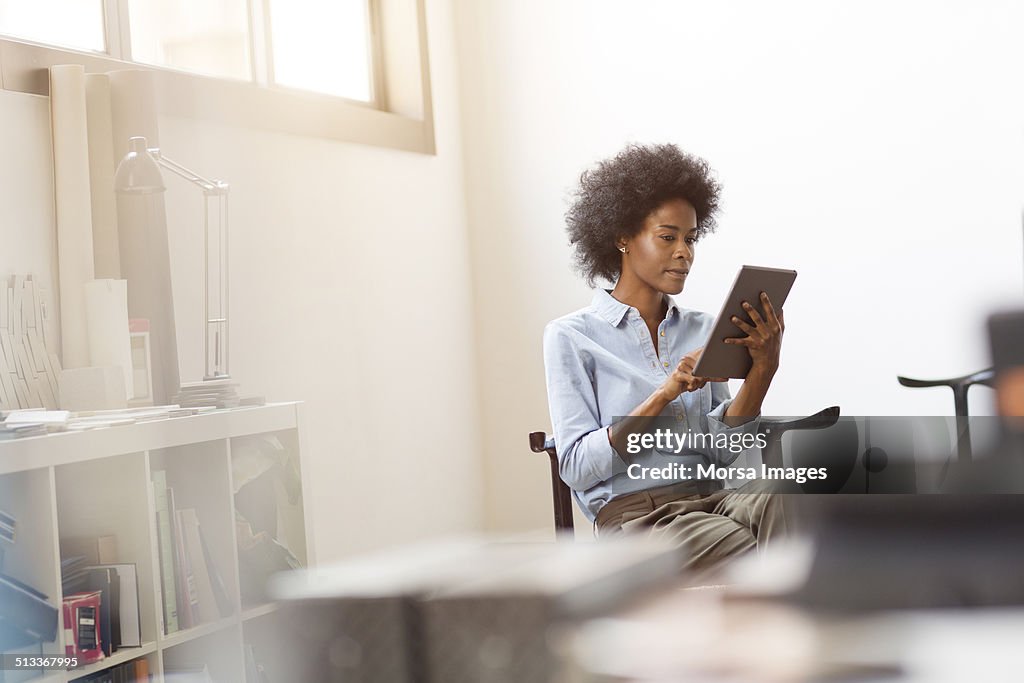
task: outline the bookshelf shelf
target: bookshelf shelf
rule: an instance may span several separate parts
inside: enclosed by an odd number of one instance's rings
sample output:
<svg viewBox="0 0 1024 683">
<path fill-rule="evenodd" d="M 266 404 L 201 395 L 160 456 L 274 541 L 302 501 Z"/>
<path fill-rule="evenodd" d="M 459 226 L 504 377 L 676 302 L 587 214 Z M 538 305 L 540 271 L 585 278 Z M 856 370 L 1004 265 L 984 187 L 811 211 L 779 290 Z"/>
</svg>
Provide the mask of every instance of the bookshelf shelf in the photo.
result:
<svg viewBox="0 0 1024 683">
<path fill-rule="evenodd" d="M 237 617 L 228 617 L 214 622 L 200 625 L 184 630 L 178 631 L 168 636 L 161 637 L 161 647 L 166 648 L 173 647 L 235 626 L 238 622 Z"/>
<path fill-rule="evenodd" d="M 260 577 L 272 567 L 309 565 L 313 558 L 306 501 L 309 494 L 308 468 L 302 466 L 303 422 L 301 403 L 283 403 L 79 432 L 68 432 L 0 442 L 0 508 L 17 519 L 17 538 L 3 548 L 1 572 L 41 592 L 59 612 L 63 595 L 61 560 L 81 552 L 69 550 L 104 539 L 107 544 L 88 565 L 133 565 L 136 577 L 140 647 L 122 647 L 102 661 L 64 672 L 0 672 L 0 683 L 65 683 L 145 657 L 152 682 L 161 683 L 167 674 L 207 670 L 215 680 L 245 681 L 247 665 L 255 655 L 243 636 L 243 624 L 259 618 L 276 619 L 277 607 L 262 594 Z M 29 649 L 36 653 L 63 656 L 69 634 L 59 613 L 56 639 Z M 184 605 L 177 596 L 190 595 Z M 256 652 L 257 659 L 274 655 Z M 175 545 L 164 545 L 165 534 Z"/>
<path fill-rule="evenodd" d="M 67 680 L 75 680 L 113 667 L 126 662 L 155 653 L 157 648 L 155 642 L 148 642 L 139 647 L 124 648 L 99 662 L 67 670 Z"/>
<path fill-rule="evenodd" d="M 242 614 L 241 620 L 244 622 L 253 619 L 269 614 L 279 609 L 276 603 L 269 603 L 247 609 Z"/>
</svg>

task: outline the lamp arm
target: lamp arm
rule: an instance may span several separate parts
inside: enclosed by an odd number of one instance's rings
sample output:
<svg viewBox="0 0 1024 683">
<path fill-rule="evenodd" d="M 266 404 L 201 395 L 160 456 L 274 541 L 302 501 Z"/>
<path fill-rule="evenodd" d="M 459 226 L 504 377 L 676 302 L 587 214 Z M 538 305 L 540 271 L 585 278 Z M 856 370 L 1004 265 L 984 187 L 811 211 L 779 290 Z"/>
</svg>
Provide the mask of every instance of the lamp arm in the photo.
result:
<svg viewBox="0 0 1024 683">
<path fill-rule="evenodd" d="M 191 183 L 200 187 L 208 194 L 227 194 L 230 185 L 221 181 L 204 177 L 182 165 L 162 155 L 159 148 L 148 148 L 149 152 L 159 165 Z"/>
</svg>

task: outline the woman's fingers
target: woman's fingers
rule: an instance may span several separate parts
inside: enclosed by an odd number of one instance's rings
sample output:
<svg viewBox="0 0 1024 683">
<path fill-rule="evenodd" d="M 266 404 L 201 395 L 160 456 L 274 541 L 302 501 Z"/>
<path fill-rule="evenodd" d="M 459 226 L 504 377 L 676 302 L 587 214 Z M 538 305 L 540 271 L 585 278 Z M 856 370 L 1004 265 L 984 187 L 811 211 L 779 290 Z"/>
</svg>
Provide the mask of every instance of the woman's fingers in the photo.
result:
<svg viewBox="0 0 1024 683">
<path fill-rule="evenodd" d="M 750 325 L 737 316 L 732 316 L 731 322 L 741 330 L 750 336 L 756 329 Z"/>
<path fill-rule="evenodd" d="M 682 358 L 677 365 L 673 373 L 672 380 L 677 381 L 684 391 L 689 392 L 699 390 L 710 380 L 707 378 L 695 377 L 692 373 L 696 363 L 696 357 L 693 351 Z"/>
<path fill-rule="evenodd" d="M 776 334 L 780 333 L 782 330 L 782 324 L 768 296 L 765 292 L 762 292 L 760 296 L 762 304 L 765 311 L 766 320 L 771 331 Z"/>
<path fill-rule="evenodd" d="M 755 340 L 754 340 L 750 336 L 746 337 L 725 338 L 723 342 L 727 344 L 737 344 L 750 347 L 755 344 Z"/>
<path fill-rule="evenodd" d="M 754 306 L 747 302 L 743 302 L 742 305 L 751 319 L 755 328 L 759 329 L 763 328 L 765 324 L 763 319 Z"/>
</svg>

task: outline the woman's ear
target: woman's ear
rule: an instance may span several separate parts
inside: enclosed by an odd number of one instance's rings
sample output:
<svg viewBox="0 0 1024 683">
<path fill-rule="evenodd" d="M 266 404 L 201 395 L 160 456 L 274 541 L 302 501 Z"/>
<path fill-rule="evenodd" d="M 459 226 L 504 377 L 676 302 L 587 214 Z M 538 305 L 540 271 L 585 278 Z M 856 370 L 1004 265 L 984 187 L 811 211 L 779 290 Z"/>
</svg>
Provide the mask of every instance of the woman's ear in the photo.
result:
<svg viewBox="0 0 1024 683">
<path fill-rule="evenodd" d="M 616 242 L 616 247 L 621 253 L 625 254 L 629 253 L 628 248 L 628 244 L 624 238 L 619 238 Z"/>
</svg>

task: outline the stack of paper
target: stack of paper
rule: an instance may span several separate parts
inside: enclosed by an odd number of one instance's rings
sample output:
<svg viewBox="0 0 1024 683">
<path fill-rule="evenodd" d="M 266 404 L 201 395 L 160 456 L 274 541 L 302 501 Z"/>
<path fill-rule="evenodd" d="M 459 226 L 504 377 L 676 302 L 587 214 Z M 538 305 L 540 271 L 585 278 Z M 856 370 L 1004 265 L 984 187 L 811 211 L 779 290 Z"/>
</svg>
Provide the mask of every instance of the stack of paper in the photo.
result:
<svg viewBox="0 0 1024 683">
<path fill-rule="evenodd" d="M 240 402 L 237 392 L 238 383 L 228 380 L 210 380 L 201 382 L 187 383 L 182 385 L 179 393 L 174 400 L 183 407 L 205 407 L 212 406 L 218 408 L 231 408 L 240 406 Z"/>
<path fill-rule="evenodd" d="M 62 431 L 66 429 L 70 414 L 68 411 L 52 410 L 16 410 L 3 413 L 4 420 L 0 426 L 0 439 L 7 439 L 38 435 L 54 431 Z"/>
</svg>

